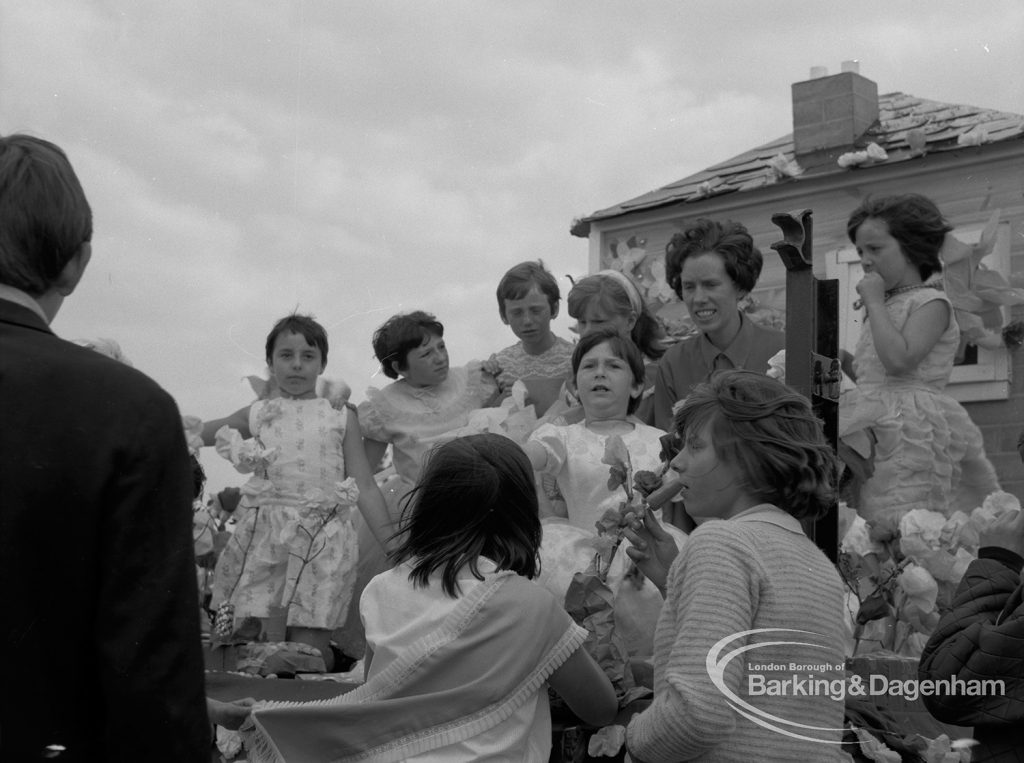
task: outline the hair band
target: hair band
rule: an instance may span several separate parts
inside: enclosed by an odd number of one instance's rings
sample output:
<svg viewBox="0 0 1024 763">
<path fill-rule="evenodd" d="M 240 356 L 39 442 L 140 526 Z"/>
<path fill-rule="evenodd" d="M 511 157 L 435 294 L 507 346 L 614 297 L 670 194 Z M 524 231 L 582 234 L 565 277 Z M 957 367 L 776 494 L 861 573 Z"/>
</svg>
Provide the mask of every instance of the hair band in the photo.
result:
<svg viewBox="0 0 1024 763">
<path fill-rule="evenodd" d="M 605 269 L 598 272 L 594 275 L 607 277 L 619 284 L 625 291 L 630 301 L 631 307 L 638 317 L 643 313 L 643 300 L 638 287 L 634 282 L 621 272 L 613 269 Z"/>
</svg>

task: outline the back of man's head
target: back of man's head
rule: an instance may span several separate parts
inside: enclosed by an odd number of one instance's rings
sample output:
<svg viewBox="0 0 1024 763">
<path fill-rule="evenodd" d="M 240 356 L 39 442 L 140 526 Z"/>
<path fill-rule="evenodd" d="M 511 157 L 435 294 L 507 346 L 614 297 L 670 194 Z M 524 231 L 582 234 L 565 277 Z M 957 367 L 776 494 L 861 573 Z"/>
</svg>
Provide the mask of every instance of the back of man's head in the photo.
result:
<svg viewBox="0 0 1024 763">
<path fill-rule="evenodd" d="M 47 292 L 73 256 L 92 236 L 92 213 L 80 183 L 64 151 L 54 144 L 39 138 L 21 134 L 0 137 L 0 282 L 36 296 Z"/>
</svg>

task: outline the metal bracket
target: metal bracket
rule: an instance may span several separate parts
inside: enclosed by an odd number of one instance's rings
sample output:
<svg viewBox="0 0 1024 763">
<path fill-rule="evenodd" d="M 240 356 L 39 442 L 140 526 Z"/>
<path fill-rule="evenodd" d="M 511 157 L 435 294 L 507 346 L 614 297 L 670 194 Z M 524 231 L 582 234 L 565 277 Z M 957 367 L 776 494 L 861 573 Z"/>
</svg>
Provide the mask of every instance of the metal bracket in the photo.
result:
<svg viewBox="0 0 1024 763">
<path fill-rule="evenodd" d="M 812 384 L 812 395 L 835 402 L 839 401 L 841 382 L 841 370 L 840 361 L 836 358 L 832 358 L 812 352 L 813 375 Z"/>
<path fill-rule="evenodd" d="M 773 214 L 771 218 L 773 223 L 780 228 L 783 234 L 783 240 L 772 244 L 771 248 L 778 252 L 787 270 L 794 271 L 809 269 L 813 266 L 812 243 L 812 210 L 806 209 L 799 212 Z"/>
</svg>

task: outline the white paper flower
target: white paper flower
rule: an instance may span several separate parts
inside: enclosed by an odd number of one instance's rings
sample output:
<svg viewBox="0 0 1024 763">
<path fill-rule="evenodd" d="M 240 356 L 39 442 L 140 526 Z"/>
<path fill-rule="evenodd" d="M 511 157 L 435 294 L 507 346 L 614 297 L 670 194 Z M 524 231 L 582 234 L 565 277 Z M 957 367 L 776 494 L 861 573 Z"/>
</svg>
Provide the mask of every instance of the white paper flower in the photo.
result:
<svg viewBox="0 0 1024 763">
<path fill-rule="evenodd" d="M 970 516 L 963 511 L 957 510 L 948 519 L 942 530 L 940 539 L 943 546 L 953 550 L 960 548 L 966 548 L 971 551 L 977 551 L 979 537 L 977 532 L 970 522 Z"/>
<path fill-rule="evenodd" d="M 899 575 L 898 584 L 911 602 L 915 604 L 924 612 L 929 612 L 934 609 L 938 592 L 938 583 L 925 567 L 910 563 Z"/>
<path fill-rule="evenodd" d="M 278 454 L 278 448 L 264 449 L 255 438 L 244 439 L 237 430 L 226 425 L 217 430 L 215 445 L 217 453 L 231 462 L 240 473 L 250 473 L 270 465 L 276 458 Z"/>
<path fill-rule="evenodd" d="M 618 754 L 625 742 L 625 727 L 621 725 L 610 725 L 602 728 L 592 735 L 588 743 L 588 757 L 612 757 Z"/>
<path fill-rule="evenodd" d="M 239 754 L 242 749 L 242 738 L 238 731 L 234 731 L 218 726 L 216 728 L 216 745 L 218 750 L 225 760 L 230 760 Z"/>
<path fill-rule="evenodd" d="M 907 512 L 900 520 L 899 529 L 901 540 L 909 538 L 918 538 L 932 548 L 938 548 L 943 529 L 946 523 L 946 518 L 941 512 L 924 509 L 915 509 Z"/>
<path fill-rule="evenodd" d="M 866 153 L 869 160 L 876 161 L 884 161 L 888 159 L 887 153 L 879 144 L 872 142 L 866 146 Z"/>
<path fill-rule="evenodd" d="M 765 374 L 769 377 L 780 381 L 785 382 L 786 365 L 785 360 L 785 348 L 774 354 L 768 361 L 768 368 Z"/>
<path fill-rule="evenodd" d="M 966 132 L 959 135 L 957 139 L 957 145 L 962 146 L 978 146 L 989 141 L 988 129 L 983 125 L 978 124 L 974 126 Z"/>
<path fill-rule="evenodd" d="M 880 553 L 883 549 L 883 545 L 871 540 L 866 520 L 858 514 L 854 516 L 847 530 L 842 539 L 840 548 L 842 552 L 854 553 L 862 557 L 872 553 Z"/>
<path fill-rule="evenodd" d="M 982 505 L 971 512 L 970 519 L 970 525 L 979 535 L 987 530 L 990 525 L 999 517 L 1008 512 L 1020 510 L 1020 502 L 1015 496 L 1004 491 L 995 491 L 986 497 Z"/>
<path fill-rule="evenodd" d="M 348 477 L 343 481 L 334 483 L 333 497 L 338 504 L 351 506 L 356 504 L 359 498 L 360 492 L 357 484 L 354 478 Z"/>
<path fill-rule="evenodd" d="M 191 454 L 197 457 L 200 449 L 204 444 L 202 438 L 203 421 L 198 417 L 191 415 L 186 415 L 182 417 L 182 422 L 188 449 Z"/>
</svg>

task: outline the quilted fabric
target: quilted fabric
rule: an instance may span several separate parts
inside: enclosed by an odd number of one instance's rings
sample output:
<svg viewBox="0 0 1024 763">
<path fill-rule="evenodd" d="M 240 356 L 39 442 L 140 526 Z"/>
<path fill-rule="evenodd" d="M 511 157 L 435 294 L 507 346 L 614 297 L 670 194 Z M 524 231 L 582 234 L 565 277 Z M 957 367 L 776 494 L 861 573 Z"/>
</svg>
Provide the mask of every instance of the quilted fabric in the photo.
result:
<svg viewBox="0 0 1024 763">
<path fill-rule="evenodd" d="M 957 591 L 951 611 L 942 618 L 922 654 L 919 670 L 920 679 L 943 680 L 1002 680 L 1006 691 L 979 696 L 951 695 L 923 696 L 924 703 L 931 713 L 943 722 L 975 726 L 975 738 L 982 744 L 975 751 L 974 761 L 1024 761 L 1024 598 L 1024 584 L 1021 580 L 1020 570 L 1024 560 L 1010 552 L 992 553 L 990 549 L 982 549 L 980 558 L 970 565 Z"/>
</svg>

